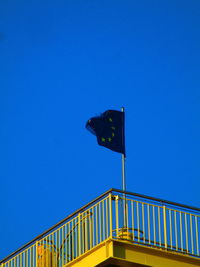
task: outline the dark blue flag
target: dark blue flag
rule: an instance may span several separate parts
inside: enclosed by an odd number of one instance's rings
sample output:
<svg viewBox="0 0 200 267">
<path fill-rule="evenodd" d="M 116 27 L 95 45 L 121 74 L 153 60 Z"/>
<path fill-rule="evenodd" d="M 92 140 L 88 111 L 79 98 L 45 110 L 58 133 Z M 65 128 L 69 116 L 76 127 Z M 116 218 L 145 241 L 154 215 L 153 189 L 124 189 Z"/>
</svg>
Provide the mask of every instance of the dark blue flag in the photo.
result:
<svg viewBox="0 0 200 267">
<path fill-rule="evenodd" d="M 86 128 L 92 133 L 96 135 L 98 144 L 114 151 L 117 152 L 121 153 L 125 155 L 125 148 L 124 127 L 124 112 L 113 110 L 107 110 L 99 116 L 95 117 L 93 117 L 89 120 L 88 120 L 86 124 Z"/>
</svg>

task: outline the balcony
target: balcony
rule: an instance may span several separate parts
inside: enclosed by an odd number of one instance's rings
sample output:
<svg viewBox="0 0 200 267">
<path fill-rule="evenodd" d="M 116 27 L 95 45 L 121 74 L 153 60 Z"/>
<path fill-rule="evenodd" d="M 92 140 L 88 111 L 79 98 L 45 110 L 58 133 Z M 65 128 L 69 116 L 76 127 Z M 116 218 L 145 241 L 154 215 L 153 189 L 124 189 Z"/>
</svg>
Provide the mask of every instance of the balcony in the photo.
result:
<svg viewBox="0 0 200 267">
<path fill-rule="evenodd" d="M 103 255 L 104 259 L 97 261 L 91 259 L 91 266 L 108 266 L 106 265 L 97 265 L 104 261 L 115 266 L 129 266 L 127 265 L 117 265 L 116 261 L 120 262 L 120 257 L 128 262 L 125 256 L 121 256 L 120 248 L 138 251 L 138 250 L 146 255 L 159 253 L 159 257 L 176 257 L 176 261 L 184 261 L 193 263 L 200 266 L 200 209 L 187 206 L 159 199 L 114 189 L 111 189 L 96 199 L 63 220 L 0 262 L 0 267 L 45 267 L 78 266 L 87 266 L 80 263 L 82 260 L 90 255 L 96 255 L 97 251 L 106 246 L 106 252 L 101 251 L 99 255 Z M 149 265 L 134 265 L 137 266 L 151 266 Z M 113 250 L 118 257 L 114 257 Z M 136 259 L 137 264 L 144 264 L 140 263 Z M 132 253 L 132 258 L 136 255 Z"/>
</svg>

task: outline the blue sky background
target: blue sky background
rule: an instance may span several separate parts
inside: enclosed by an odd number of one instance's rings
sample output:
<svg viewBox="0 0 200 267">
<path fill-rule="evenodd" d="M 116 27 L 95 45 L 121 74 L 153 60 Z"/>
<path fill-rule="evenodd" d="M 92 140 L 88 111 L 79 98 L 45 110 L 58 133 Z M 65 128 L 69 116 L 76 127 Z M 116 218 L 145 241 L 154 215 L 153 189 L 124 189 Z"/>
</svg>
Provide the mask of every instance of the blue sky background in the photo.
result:
<svg viewBox="0 0 200 267">
<path fill-rule="evenodd" d="M 102 147 L 98 146 L 94 136 L 85 129 L 85 123 L 91 117 L 109 109 L 120 109 L 122 105 L 126 108 L 127 186 L 128 191 L 135 192 L 200 207 L 199 189 L 200 185 L 200 59 L 200 1 L 169 0 L 165 1 L 155 0 L 128 1 L 96 0 L 28 0 L 0 0 L 0 210 L 1 214 L 0 233 L 0 258 L 4 257 L 88 202 L 110 188 L 121 188 L 121 155 Z"/>
</svg>

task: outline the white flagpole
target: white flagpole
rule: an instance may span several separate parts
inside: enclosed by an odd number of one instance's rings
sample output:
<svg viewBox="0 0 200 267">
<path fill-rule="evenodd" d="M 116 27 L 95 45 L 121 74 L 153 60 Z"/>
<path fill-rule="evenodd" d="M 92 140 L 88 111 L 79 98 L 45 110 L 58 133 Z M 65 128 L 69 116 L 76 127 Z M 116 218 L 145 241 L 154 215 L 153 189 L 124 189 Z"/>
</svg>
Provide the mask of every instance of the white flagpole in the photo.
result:
<svg viewBox="0 0 200 267">
<path fill-rule="evenodd" d="M 123 217 L 124 221 L 123 219 L 124 223 L 124 226 L 122 227 L 127 228 L 127 215 L 126 198 L 126 193 L 125 195 L 126 188 L 126 184 L 125 167 L 125 162 L 126 158 L 125 153 L 122 153 L 122 190 L 124 191 L 123 196 L 124 200 L 123 201 L 124 219 Z M 124 127 L 125 129 L 125 121 L 123 123 L 124 123 L 123 128 L 123 136 L 122 134 L 123 141 L 123 145 L 125 149 L 125 138 L 124 134 L 125 130 Z M 121 109 L 122 112 L 125 112 L 125 110 L 123 106 Z M 125 116 L 124 115 L 124 120 L 125 120 Z"/>
</svg>

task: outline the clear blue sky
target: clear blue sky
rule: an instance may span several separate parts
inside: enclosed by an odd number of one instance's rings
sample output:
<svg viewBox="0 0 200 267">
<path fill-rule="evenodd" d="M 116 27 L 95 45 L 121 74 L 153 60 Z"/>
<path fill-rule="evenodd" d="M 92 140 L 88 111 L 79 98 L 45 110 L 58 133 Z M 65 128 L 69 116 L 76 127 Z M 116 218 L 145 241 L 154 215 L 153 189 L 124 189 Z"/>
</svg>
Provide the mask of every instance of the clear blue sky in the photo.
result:
<svg viewBox="0 0 200 267">
<path fill-rule="evenodd" d="M 200 0 L 137 1 L 99 0 L 17 0 L 0 0 L 0 210 L 1 214 L 0 233 L 0 258 L 4 257 L 94 198 L 110 188 L 121 188 L 121 155 L 98 145 L 95 139 L 85 128 L 86 120 L 108 109 L 120 109 L 123 105 L 126 110 L 127 184 L 127 190 L 200 207 L 199 187 L 200 183 Z"/>
</svg>

